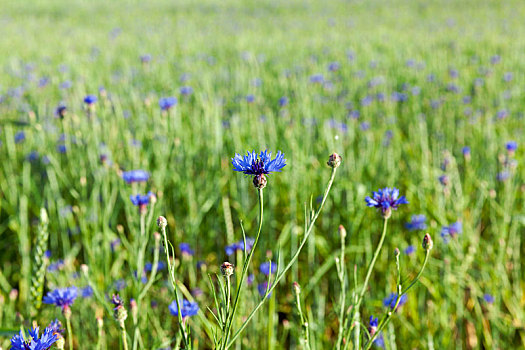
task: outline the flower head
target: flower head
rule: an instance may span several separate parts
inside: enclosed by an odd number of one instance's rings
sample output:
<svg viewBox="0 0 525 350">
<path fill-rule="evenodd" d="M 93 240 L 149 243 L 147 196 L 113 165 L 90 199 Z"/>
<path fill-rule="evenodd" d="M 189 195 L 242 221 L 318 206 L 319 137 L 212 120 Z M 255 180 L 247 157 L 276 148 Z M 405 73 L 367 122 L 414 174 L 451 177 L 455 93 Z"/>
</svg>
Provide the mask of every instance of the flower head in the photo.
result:
<svg viewBox="0 0 525 350">
<path fill-rule="evenodd" d="M 398 206 L 402 204 L 409 204 L 404 195 L 399 197 L 399 190 L 395 188 L 383 188 L 385 189 L 380 189 L 376 192 L 372 192 L 372 197 L 367 196 L 365 199 L 368 207 L 374 207 L 382 210 L 383 215 L 385 218 L 389 218 L 391 214 L 391 209 L 397 210 Z"/>
<path fill-rule="evenodd" d="M 394 308 L 398 300 L 398 296 L 397 293 L 392 293 L 384 299 L 383 300 L 383 306 L 388 307 L 392 309 Z M 406 304 L 407 300 L 407 296 L 408 295 L 404 294 L 399 298 L 399 301 L 398 308 Z"/>
<path fill-rule="evenodd" d="M 194 254 L 194 250 L 192 249 L 188 243 L 180 243 L 179 246 L 179 248 L 182 254 L 184 255 L 191 256 Z"/>
<path fill-rule="evenodd" d="M 484 294 L 483 298 L 485 301 L 486 302 L 490 304 L 494 303 L 494 298 L 491 294 L 485 293 L 487 294 Z"/>
<path fill-rule="evenodd" d="M 280 172 L 282 168 L 286 165 L 286 160 L 283 153 L 279 151 L 274 159 L 271 158 L 271 152 L 266 151 L 261 151 L 259 155 L 254 151 L 248 153 L 244 156 L 237 154 L 232 159 L 232 163 L 235 171 L 242 172 L 247 175 L 252 175 L 254 176 L 253 180 L 254 186 L 260 189 L 265 188 L 267 180 L 265 176 L 273 172 Z"/>
<path fill-rule="evenodd" d="M 415 247 L 413 245 L 409 245 L 406 249 L 405 247 L 404 254 L 408 255 L 412 255 L 415 251 Z"/>
<path fill-rule="evenodd" d="M 177 98 L 173 97 L 165 97 L 159 99 L 159 107 L 160 107 L 162 111 L 166 111 L 170 109 L 177 104 Z"/>
<path fill-rule="evenodd" d="M 411 221 L 406 223 L 405 226 L 409 231 L 419 230 L 423 230 L 427 228 L 426 221 L 426 216 L 422 214 L 420 215 L 412 215 L 411 220 Z"/>
<path fill-rule="evenodd" d="M 517 142 L 513 141 L 510 141 L 506 143 L 506 150 L 510 153 L 515 152 L 517 148 Z"/>
<path fill-rule="evenodd" d="M 378 322 L 378 318 L 374 318 L 373 315 L 371 315 L 369 321 L 369 327 L 368 327 L 370 335 L 373 336 L 376 332 L 379 324 Z"/>
<path fill-rule="evenodd" d="M 48 292 L 46 296 L 43 297 L 43 303 L 48 304 L 52 304 L 56 306 L 60 306 L 63 309 L 69 308 L 74 302 L 78 295 L 78 291 L 76 287 L 72 287 L 55 289 L 54 291 Z"/>
<path fill-rule="evenodd" d="M 137 206 L 141 206 L 146 205 L 150 203 L 150 198 L 155 195 L 151 192 L 149 192 L 145 195 L 142 195 L 138 194 L 134 196 L 132 195 L 131 194 L 130 199 L 133 205 Z"/>
<path fill-rule="evenodd" d="M 96 96 L 94 95 L 88 95 L 84 98 L 83 102 L 89 105 L 95 104 L 94 103 L 98 100 Z"/>
<path fill-rule="evenodd" d="M 457 235 L 461 233 L 462 233 L 462 223 L 459 221 L 448 226 L 444 226 L 441 231 L 441 236 L 445 239 L 449 237 L 453 238 Z"/>
<path fill-rule="evenodd" d="M 271 274 L 275 274 L 275 273 L 277 269 L 277 264 L 272 262 L 264 262 L 260 264 L 259 271 L 265 275 L 267 276 Z"/>
<path fill-rule="evenodd" d="M 147 182 L 150 176 L 149 173 L 143 170 L 132 170 L 130 171 L 123 172 L 122 177 L 128 184 L 130 184 L 134 182 Z"/>
<path fill-rule="evenodd" d="M 19 332 L 19 334 L 15 335 L 11 338 L 11 343 L 12 349 L 21 350 L 45 350 L 50 349 L 53 344 L 58 340 L 58 335 L 51 326 L 46 328 L 41 336 L 39 334 L 39 327 L 32 328 L 28 331 L 29 335 L 29 339 L 24 339 L 24 335 L 22 331 Z"/>
<path fill-rule="evenodd" d="M 240 251 L 244 250 L 244 241 L 240 241 L 232 244 L 225 247 L 225 251 L 227 256 L 233 255 L 236 251 Z M 246 242 L 247 254 L 251 249 L 255 241 L 253 238 L 248 237 L 247 239 L 246 237 Z"/>
<path fill-rule="evenodd" d="M 178 303 L 181 304 L 181 314 L 182 318 L 190 317 L 195 315 L 199 312 L 199 307 L 197 303 L 195 302 L 191 302 L 185 299 Z M 174 316 L 178 316 L 179 308 L 178 310 L 177 302 L 174 300 L 169 306 L 169 310 L 172 315 Z"/>
</svg>

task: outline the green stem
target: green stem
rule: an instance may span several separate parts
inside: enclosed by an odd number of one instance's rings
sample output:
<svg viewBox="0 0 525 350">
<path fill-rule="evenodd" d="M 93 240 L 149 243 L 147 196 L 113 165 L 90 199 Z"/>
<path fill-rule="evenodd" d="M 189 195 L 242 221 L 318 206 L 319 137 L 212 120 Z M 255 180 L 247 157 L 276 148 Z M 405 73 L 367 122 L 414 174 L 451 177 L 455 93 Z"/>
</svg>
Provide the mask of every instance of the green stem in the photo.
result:
<svg viewBox="0 0 525 350">
<path fill-rule="evenodd" d="M 73 337 L 71 324 L 70 319 L 70 317 L 66 317 L 66 324 L 68 335 L 68 339 L 69 349 L 72 350 L 73 350 Z"/>
<path fill-rule="evenodd" d="M 124 323 L 124 321 L 121 321 L 120 327 L 121 329 L 121 334 L 122 342 L 124 350 L 128 350 L 127 337 L 126 329 Z"/>
<path fill-rule="evenodd" d="M 244 263 L 234 301 L 231 314 L 229 316 L 227 321 L 226 332 L 223 336 L 225 337 L 223 343 L 223 349 L 226 350 L 231 346 L 232 342 L 228 343 L 229 336 L 231 331 L 232 324 L 236 313 L 242 289 L 242 285 L 246 276 L 249 266 L 259 239 L 262 227 L 263 219 L 264 208 L 263 203 L 263 189 L 258 189 L 259 195 L 259 224 L 257 234 L 253 245 L 244 262 Z M 246 245 L 244 241 L 244 252 L 246 252 Z"/>
<path fill-rule="evenodd" d="M 287 265 L 282 272 L 277 275 L 275 280 L 273 284 L 268 288 L 266 295 L 269 295 L 276 287 L 280 281 L 295 262 L 297 259 L 302 249 L 308 240 L 313 228 L 316 221 L 325 204 L 327 197 L 332 185 L 334 180 L 337 168 L 332 168 L 332 173 L 319 208 L 310 223 L 303 239 L 298 249 Z M 264 297 L 256 306 L 252 311 L 236 333 L 234 334 L 232 338 L 224 349 L 228 349 L 235 341 L 237 339 L 260 308 L 265 302 L 268 298 Z"/>
</svg>

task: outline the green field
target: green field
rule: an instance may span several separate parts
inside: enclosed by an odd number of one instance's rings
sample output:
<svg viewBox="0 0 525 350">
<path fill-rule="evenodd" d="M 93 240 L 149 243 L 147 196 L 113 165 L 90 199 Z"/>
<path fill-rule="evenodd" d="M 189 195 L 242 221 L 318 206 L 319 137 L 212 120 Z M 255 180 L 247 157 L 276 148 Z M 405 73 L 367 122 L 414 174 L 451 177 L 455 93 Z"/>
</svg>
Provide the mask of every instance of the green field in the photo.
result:
<svg viewBox="0 0 525 350">
<path fill-rule="evenodd" d="M 42 331 L 55 318 L 63 323 L 65 349 L 252 349 L 420 349 L 517 349 L 525 346 L 525 242 L 525 171 L 522 165 L 525 153 L 525 5 L 520 0 L 258 1 L 121 1 L 41 0 L 32 2 L 0 0 L 0 349 L 9 349 L 13 335 L 37 322 Z M 274 155 L 281 150 L 287 160 L 282 172 L 269 174 L 265 190 L 254 189 L 252 177 L 233 170 L 232 157 L 267 150 Z M 384 187 L 397 187 L 409 202 L 392 211 L 384 236 L 382 212 L 366 206 L 365 197 Z M 79 294 L 69 311 L 39 301 L 54 289 L 76 286 Z M 228 257 L 225 247 L 258 234 L 260 215 L 258 192 L 264 193 L 264 213 L 258 243 L 248 256 L 239 249 Z M 396 311 L 383 300 L 397 289 L 396 247 L 399 251 L 401 292 L 416 278 L 425 260 L 425 268 Z M 168 309 L 177 296 L 198 303 L 199 314 L 181 320 Z M 140 168 L 151 175 L 146 182 L 127 184 L 122 173 Z M 231 281 L 231 302 L 227 304 L 227 280 L 219 269 L 225 260 L 236 266 Z M 150 191 L 157 197 L 141 212 L 129 198 Z M 119 293 L 128 319 L 115 320 L 111 296 Z M 415 215 L 425 215 L 425 225 L 413 230 L 405 225 Z M 343 158 L 336 172 L 325 163 L 335 151 Z M 371 340 L 370 316 L 379 317 L 381 331 Z M 267 278 L 258 266 L 269 260 L 278 269 Z M 177 97 L 174 107 L 162 111 L 159 99 Z M 421 245 L 427 231 L 434 241 L 428 253 Z M 166 237 L 156 224 L 160 215 L 167 218 Z M 239 288 L 244 263 L 249 256 L 248 277 Z M 262 285 L 268 278 L 273 292 L 265 297 Z M 330 192 L 322 197 L 332 173 L 335 177 Z M 347 236 L 342 243 L 339 226 L 345 226 Z M 93 94 L 98 100 L 90 105 L 83 100 Z M 293 282 L 299 283 L 302 292 L 297 295 Z M 242 325 L 255 307 L 254 317 Z M 68 109 L 61 118 L 59 105 Z M 239 305 L 233 302 L 240 288 Z"/>
</svg>

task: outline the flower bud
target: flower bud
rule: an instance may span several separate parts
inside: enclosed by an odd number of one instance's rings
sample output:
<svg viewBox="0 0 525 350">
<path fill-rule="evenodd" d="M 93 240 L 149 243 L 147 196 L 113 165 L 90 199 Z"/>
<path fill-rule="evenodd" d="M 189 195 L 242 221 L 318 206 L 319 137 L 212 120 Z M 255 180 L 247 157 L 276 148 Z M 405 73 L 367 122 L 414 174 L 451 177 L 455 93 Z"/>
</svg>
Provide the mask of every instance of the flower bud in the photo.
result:
<svg viewBox="0 0 525 350">
<path fill-rule="evenodd" d="M 164 229 L 167 225 L 167 219 L 165 217 L 161 216 L 159 216 L 157 220 L 157 224 L 159 228 Z"/>
<path fill-rule="evenodd" d="M 262 174 L 254 176 L 253 181 L 254 186 L 259 189 L 261 189 L 265 188 L 267 184 L 267 180 L 264 174 Z"/>
<path fill-rule="evenodd" d="M 9 294 L 9 300 L 11 301 L 15 301 L 17 299 L 18 295 L 19 294 L 17 289 L 12 289 Z"/>
<path fill-rule="evenodd" d="M 331 167 L 332 168 L 336 168 L 340 166 L 342 161 L 342 157 L 338 154 L 336 153 L 332 153 L 334 154 L 331 154 L 327 163 L 327 165 Z"/>
<path fill-rule="evenodd" d="M 70 305 L 65 305 L 64 307 L 63 305 L 62 312 L 63 314 L 66 319 L 70 319 L 72 312 L 70 307 L 68 306 Z"/>
<path fill-rule="evenodd" d="M 160 241 L 161 237 L 160 233 L 156 232 L 154 234 L 154 238 L 156 242 L 159 241 Z"/>
<path fill-rule="evenodd" d="M 347 234 L 346 230 L 343 225 L 339 225 L 339 228 L 338 229 L 340 237 L 343 239 L 345 238 Z"/>
<path fill-rule="evenodd" d="M 400 250 L 396 247 L 394 251 L 394 255 L 397 259 L 400 255 Z"/>
<path fill-rule="evenodd" d="M 429 233 L 426 233 L 423 239 L 422 246 L 427 251 L 432 249 L 433 247 L 433 242 Z"/>
<path fill-rule="evenodd" d="M 293 282 L 293 288 L 294 292 L 296 295 L 300 295 L 301 293 L 301 289 L 300 285 L 296 282 Z"/>
<path fill-rule="evenodd" d="M 83 263 L 80 267 L 81 271 L 85 274 L 87 274 L 89 270 L 89 269 L 88 265 L 84 264 Z"/>
<path fill-rule="evenodd" d="M 222 275 L 225 277 L 229 277 L 233 275 L 234 273 L 234 265 L 228 262 L 224 262 L 220 267 Z"/>
</svg>

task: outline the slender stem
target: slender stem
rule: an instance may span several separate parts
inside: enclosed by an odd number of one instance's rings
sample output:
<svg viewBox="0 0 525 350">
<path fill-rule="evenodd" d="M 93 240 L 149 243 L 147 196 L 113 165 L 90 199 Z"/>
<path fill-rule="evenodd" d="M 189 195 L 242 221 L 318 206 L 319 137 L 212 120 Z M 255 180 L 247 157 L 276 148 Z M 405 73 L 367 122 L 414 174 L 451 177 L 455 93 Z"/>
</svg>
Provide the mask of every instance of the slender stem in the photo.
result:
<svg viewBox="0 0 525 350">
<path fill-rule="evenodd" d="M 301 325 L 303 329 L 303 337 L 302 341 L 304 342 L 304 347 L 306 350 L 310 350 L 309 335 L 309 326 L 306 318 L 303 313 L 301 306 L 300 296 L 299 293 L 295 293 L 296 297 L 296 301 L 301 321 Z"/>
<path fill-rule="evenodd" d="M 177 305 L 177 310 L 181 310 L 180 306 L 180 302 L 178 296 L 177 286 L 174 274 L 174 267 L 172 266 L 169 254 L 169 250 L 170 246 L 167 238 L 166 227 L 161 227 L 162 234 L 164 239 L 164 246 L 168 268 L 171 283 L 174 289 L 176 305 Z M 188 345 L 182 317 L 181 312 L 178 312 L 179 328 L 184 346 L 186 349 Z"/>
<path fill-rule="evenodd" d="M 259 195 L 259 224 L 257 234 L 253 245 L 244 262 L 244 263 L 234 301 L 231 314 L 229 316 L 227 321 L 226 332 L 223 336 L 224 336 L 223 349 L 225 350 L 230 347 L 232 342 L 228 343 L 229 338 L 232 325 L 235 315 L 239 301 L 243 283 L 256 247 L 259 240 L 260 235 L 262 227 L 263 219 L 264 208 L 263 203 L 263 189 L 258 189 Z M 246 253 L 246 245 L 244 241 L 244 250 Z"/>
<path fill-rule="evenodd" d="M 397 299 L 395 304 L 393 308 L 389 310 L 386 316 L 379 325 L 377 330 L 373 336 L 367 341 L 365 348 L 367 350 L 372 346 L 373 342 L 384 328 L 389 322 L 400 302 L 402 296 L 408 292 L 419 280 L 425 268 L 429 258 L 430 254 L 430 248 L 426 252 L 425 258 L 421 268 L 417 275 L 408 287 L 404 289 L 401 293 L 398 293 Z"/>
<path fill-rule="evenodd" d="M 345 282 L 346 278 L 345 259 L 345 234 L 341 234 L 341 250 L 340 255 L 339 262 L 336 261 L 338 276 L 340 282 L 341 288 L 340 304 L 339 317 L 339 321 L 338 336 L 336 346 L 337 350 L 341 349 L 341 344 L 343 339 L 344 327 L 344 322 L 346 294 L 346 289 Z"/>
<path fill-rule="evenodd" d="M 71 324 L 70 320 L 70 316 L 66 316 L 66 324 L 68 335 L 68 339 L 69 349 L 72 350 L 73 350 L 73 337 Z"/>
<path fill-rule="evenodd" d="M 127 337 L 126 329 L 124 323 L 124 321 L 121 321 L 120 326 L 121 330 L 121 334 L 122 342 L 124 350 L 128 350 Z"/>
<path fill-rule="evenodd" d="M 283 271 L 278 274 L 274 282 L 267 291 L 266 295 L 269 295 L 276 287 L 280 281 L 295 262 L 298 258 L 299 254 L 306 243 L 311 233 L 315 223 L 319 215 L 323 208 L 332 185 L 334 180 L 337 168 L 332 168 L 332 173 L 319 208 L 314 216 L 310 222 L 303 239 L 300 245 L 292 258 Z M 255 307 L 241 326 L 233 336 L 231 340 L 227 344 L 226 349 L 232 345 L 242 332 L 247 326 L 256 313 L 265 302 L 268 298 L 264 297 Z"/>
<path fill-rule="evenodd" d="M 378 257 L 386 236 L 388 219 L 389 218 L 385 218 L 384 221 L 383 231 L 379 242 L 373 257 L 369 266 L 367 272 L 363 286 L 360 293 L 358 301 L 355 308 L 356 311 L 359 311 L 359 308 L 362 301 L 365 293 L 375 264 Z"/>
</svg>

